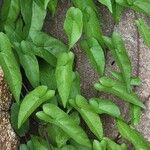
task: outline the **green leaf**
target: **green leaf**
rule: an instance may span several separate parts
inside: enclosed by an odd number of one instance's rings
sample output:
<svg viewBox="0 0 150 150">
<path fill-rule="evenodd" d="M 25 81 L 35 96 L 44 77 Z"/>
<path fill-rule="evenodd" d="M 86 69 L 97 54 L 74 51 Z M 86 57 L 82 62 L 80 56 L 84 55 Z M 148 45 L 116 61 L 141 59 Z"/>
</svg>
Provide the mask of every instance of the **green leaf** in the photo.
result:
<svg viewBox="0 0 150 150">
<path fill-rule="evenodd" d="M 140 133 L 136 130 L 132 128 L 131 128 L 125 123 L 123 121 L 117 120 L 117 126 L 120 133 L 122 137 L 126 139 L 132 143 L 134 145 L 136 150 L 141 150 L 139 149 L 143 150 L 141 149 L 145 150 L 149 150 L 150 148 L 150 143 L 146 141 L 145 140 Z"/>
<path fill-rule="evenodd" d="M 73 73 L 72 68 L 74 56 L 75 55 L 71 52 L 67 53 L 63 53 L 59 55 L 61 56 L 58 57 L 56 69 L 56 81 L 59 94 L 61 98 L 62 103 L 65 109 L 70 93 L 72 84 L 72 79 Z"/>
<path fill-rule="evenodd" d="M 48 149 L 48 145 L 47 145 L 46 141 L 41 138 L 36 136 L 32 136 L 31 139 L 33 146 L 34 150 L 47 150 Z"/>
<path fill-rule="evenodd" d="M 0 64 L 4 72 L 5 76 L 5 78 L 14 97 L 17 102 L 18 103 L 19 103 L 20 95 L 22 84 L 22 79 L 20 71 L 20 69 L 14 55 L 12 50 L 11 48 L 12 46 L 8 38 L 5 34 L 1 32 L 0 35 Z"/>
<path fill-rule="evenodd" d="M 136 20 L 136 24 L 138 27 L 139 32 L 143 38 L 147 46 L 150 48 L 150 29 L 147 25 L 143 19 L 138 19 L 140 20 Z"/>
<path fill-rule="evenodd" d="M 106 150 L 106 143 L 107 145 L 106 139 L 105 141 L 104 139 L 100 142 L 96 140 L 93 141 L 93 150 Z"/>
<path fill-rule="evenodd" d="M 101 77 L 104 73 L 105 65 L 105 58 L 103 50 L 96 39 L 95 38 L 91 38 L 87 40 L 84 40 L 81 44 L 81 46 L 85 51 L 90 61 L 100 75 Z"/>
<path fill-rule="evenodd" d="M 43 104 L 43 109 L 44 113 L 45 113 L 53 119 L 53 123 L 57 126 L 61 128 L 63 131 L 67 133 L 67 135 L 68 135 L 78 143 L 82 145 L 84 145 L 90 148 L 91 146 L 91 144 L 87 136 L 81 127 L 66 113 L 56 106 L 52 104 L 45 104 L 44 106 Z"/>
<path fill-rule="evenodd" d="M 77 72 L 73 72 L 73 79 L 71 89 L 69 98 L 70 97 L 72 99 L 74 99 L 76 96 L 77 95 L 81 93 L 80 88 L 80 83 L 81 85 L 80 81 L 80 77 L 78 72 L 76 71 Z"/>
<path fill-rule="evenodd" d="M 64 148 L 63 146 L 61 150 L 76 150 L 76 148 L 72 145 L 65 145 Z"/>
<path fill-rule="evenodd" d="M 84 25 L 83 29 L 85 37 L 86 38 L 88 39 L 92 37 L 96 39 L 102 47 L 104 46 L 104 42 L 102 36 L 102 32 L 100 23 L 96 13 L 91 7 L 86 7 L 83 13 L 84 15 L 83 19 Z"/>
<path fill-rule="evenodd" d="M 18 128 L 22 127 L 21 126 L 29 117 L 41 104 L 50 99 L 53 97 L 55 92 L 52 90 L 48 90 L 46 86 L 40 86 L 36 88 L 27 95 L 25 97 L 22 102 L 20 106 L 20 108 L 18 116 Z"/>
<path fill-rule="evenodd" d="M 1 10 L 0 20 L 1 26 L 2 29 L 5 25 L 10 25 L 10 26 L 15 23 L 16 20 L 19 14 L 20 10 L 19 0 L 4 0 L 3 3 Z"/>
<path fill-rule="evenodd" d="M 112 14 L 112 5 L 111 0 L 98 0 L 99 2 L 108 7 L 109 10 Z"/>
<path fill-rule="evenodd" d="M 19 57 L 20 64 L 21 64 L 29 81 L 33 87 L 37 87 L 39 84 L 39 66 L 38 61 L 35 55 L 31 53 L 30 54 L 27 50 L 31 51 L 28 49 L 31 47 L 26 47 L 26 45 L 23 40 L 20 45 L 17 45 L 16 43 L 16 50 Z"/>
<path fill-rule="evenodd" d="M 53 17 L 56 13 L 57 8 L 58 0 L 50 0 L 50 2 L 48 4 L 48 8 L 50 12 L 52 15 Z"/>
<path fill-rule="evenodd" d="M 65 44 L 60 41 L 54 38 L 43 32 L 32 32 L 32 35 L 30 35 L 31 39 L 31 40 L 37 47 L 41 47 L 42 49 L 46 49 L 48 51 L 56 57 L 57 57 L 62 53 L 67 51 L 67 48 Z"/>
<path fill-rule="evenodd" d="M 100 83 L 96 83 L 94 86 L 98 91 L 102 91 L 108 93 L 113 94 L 115 95 L 121 99 L 123 99 L 123 100 L 138 106 L 142 108 L 145 108 L 145 106 L 141 101 L 137 95 L 133 92 L 128 93 L 126 89 L 126 85 L 125 87 L 121 82 L 113 80 L 113 79 L 105 77 L 101 77 L 103 78 L 100 78 Z"/>
<path fill-rule="evenodd" d="M 116 32 L 114 32 L 112 36 L 112 40 L 114 45 L 114 49 L 111 49 L 112 54 L 116 61 L 118 66 L 119 66 L 120 70 L 121 70 L 124 81 L 125 81 L 128 92 L 132 91 L 131 90 L 130 81 L 131 81 L 131 77 L 132 69 L 130 60 L 127 52 L 123 41 L 120 35 Z"/>
<path fill-rule="evenodd" d="M 10 121 L 11 119 L 11 124 L 14 130 L 17 134 L 18 135 L 21 137 L 26 135 L 24 134 L 28 133 L 27 132 L 29 128 L 29 122 L 27 121 L 22 125 L 20 129 L 18 129 L 18 115 L 20 106 L 16 103 L 13 103 L 11 107 L 11 111 L 10 115 L 11 113 Z"/>
<path fill-rule="evenodd" d="M 19 150 L 29 150 L 26 144 L 20 144 Z"/>
<path fill-rule="evenodd" d="M 49 65 L 49 64 L 44 62 L 40 62 L 40 81 L 42 85 L 46 85 L 49 89 L 55 90 L 56 88 L 56 84 L 55 73 L 55 69 Z"/>
<path fill-rule="evenodd" d="M 101 114 L 106 113 L 104 114 L 108 114 L 115 117 L 119 118 L 121 114 L 121 113 L 117 105 L 112 102 L 111 100 L 107 100 L 96 98 L 91 98 L 89 101 L 89 103 L 97 113 Z"/>
<path fill-rule="evenodd" d="M 65 20 L 64 25 L 64 29 L 68 37 L 69 43 L 69 51 L 79 39 L 81 37 L 83 25 L 82 17 L 82 13 L 80 9 L 73 7 L 72 7 L 68 9 Z"/>
<path fill-rule="evenodd" d="M 131 124 L 134 124 L 132 125 L 137 126 L 140 122 L 141 112 L 141 108 L 137 106 L 131 104 L 130 107 L 131 120 Z"/>
</svg>

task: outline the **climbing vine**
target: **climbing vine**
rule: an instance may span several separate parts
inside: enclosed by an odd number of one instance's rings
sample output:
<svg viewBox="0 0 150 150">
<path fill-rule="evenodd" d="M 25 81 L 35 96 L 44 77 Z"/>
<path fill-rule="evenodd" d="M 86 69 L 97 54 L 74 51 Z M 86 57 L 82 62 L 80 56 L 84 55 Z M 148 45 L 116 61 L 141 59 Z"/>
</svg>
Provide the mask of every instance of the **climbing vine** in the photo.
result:
<svg viewBox="0 0 150 150">
<path fill-rule="evenodd" d="M 101 23 L 97 9 L 97 3 L 104 5 L 108 8 L 116 24 L 118 24 L 124 10 L 128 8 L 146 15 L 150 16 L 150 0 L 71 0 L 72 5 L 67 11 L 63 27 L 69 42 L 66 44 L 46 33 L 42 29 L 47 12 L 54 18 L 59 4 L 58 0 L 5 0 L 2 4 L 0 22 L 0 64 L 4 72 L 6 81 L 13 96 L 13 103 L 11 107 L 11 124 L 14 130 L 19 137 L 26 140 L 20 144 L 20 150 L 68 150 L 125 150 L 129 148 L 125 142 L 120 144 L 114 141 L 103 133 L 103 124 L 101 120 L 101 114 L 107 114 L 114 118 L 118 130 L 122 139 L 125 139 L 133 145 L 136 150 L 150 150 L 150 145 L 136 129 L 140 121 L 140 113 L 145 106 L 132 88 L 141 84 L 141 80 L 137 77 L 132 75 L 132 68 L 130 59 L 126 48 L 120 34 L 114 31 L 111 37 L 104 36 L 101 27 Z M 111 100 L 94 97 L 88 100 L 84 97 L 80 91 L 80 74 L 74 69 L 75 55 L 72 50 L 78 41 L 82 49 L 86 54 L 91 64 L 97 72 L 99 76 L 99 80 L 93 86 L 96 90 L 105 93 L 111 94 L 116 96 L 130 105 L 130 122 L 126 121 L 121 114 L 120 108 Z M 148 25 L 141 19 L 135 21 L 139 31 L 144 40 L 146 45 L 150 48 L 150 31 Z M 110 70 L 110 75 L 105 75 L 105 52 L 109 49 L 118 67 L 118 71 Z M 85 122 L 89 129 L 93 133 L 94 138 L 89 136 L 81 124 L 81 120 Z M 36 122 L 37 133 L 32 133 L 32 122 Z"/>
</svg>

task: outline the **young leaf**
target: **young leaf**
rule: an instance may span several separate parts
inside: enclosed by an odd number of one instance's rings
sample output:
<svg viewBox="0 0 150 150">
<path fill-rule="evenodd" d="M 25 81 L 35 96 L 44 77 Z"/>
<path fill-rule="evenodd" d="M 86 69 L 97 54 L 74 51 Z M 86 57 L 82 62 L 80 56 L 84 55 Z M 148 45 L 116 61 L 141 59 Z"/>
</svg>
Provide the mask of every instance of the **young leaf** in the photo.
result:
<svg viewBox="0 0 150 150">
<path fill-rule="evenodd" d="M 89 101 L 89 103 L 93 108 L 96 112 L 100 114 L 105 113 L 118 118 L 118 116 L 119 118 L 121 114 L 119 109 L 117 105 L 114 104 L 111 100 L 107 100 L 95 98 L 91 98 Z"/>
<path fill-rule="evenodd" d="M 22 84 L 22 79 L 20 71 L 20 69 L 14 55 L 12 50 L 11 48 L 11 44 L 8 38 L 4 33 L 0 32 L 0 65 L 1 65 L 5 75 L 5 78 L 14 97 L 17 102 L 18 103 L 19 103 L 20 95 Z"/>
<path fill-rule="evenodd" d="M 58 91 L 62 101 L 63 106 L 66 107 L 67 102 L 70 94 L 72 83 L 72 79 L 73 73 L 72 68 L 74 56 L 75 55 L 71 52 L 67 53 L 63 53 L 59 55 L 61 56 L 58 57 L 56 69 L 56 80 Z"/>
<path fill-rule="evenodd" d="M 90 148 L 91 146 L 91 144 L 87 136 L 81 127 L 77 124 L 76 125 L 76 121 L 75 121 L 66 113 L 56 106 L 52 104 L 45 104 L 44 106 L 43 104 L 43 109 L 44 113 L 45 113 L 53 119 L 53 123 L 57 126 L 59 127 L 65 132 L 78 143 L 82 145 L 84 145 Z"/>
<path fill-rule="evenodd" d="M 111 0 L 98 0 L 99 2 L 108 7 L 109 10 L 112 14 L 112 5 Z"/>
<path fill-rule="evenodd" d="M 84 25 L 83 30 L 85 37 L 85 38 L 90 39 L 88 38 L 94 37 L 99 43 L 102 47 L 104 46 L 104 42 L 102 36 L 102 32 L 100 24 L 99 19 L 97 16 L 96 12 L 90 7 L 86 7 L 83 13 L 84 15 L 83 19 Z"/>
<path fill-rule="evenodd" d="M 142 108 L 145 108 L 145 106 L 140 100 L 138 96 L 133 92 L 128 93 L 125 86 L 123 85 L 121 84 L 123 83 L 110 79 L 112 78 L 103 77 L 101 78 L 100 79 L 100 83 L 97 83 L 94 85 L 95 87 L 98 91 L 102 91 L 108 93 L 113 94 L 120 98 L 121 99 L 122 99 L 128 102 L 138 106 Z"/>
<path fill-rule="evenodd" d="M 42 103 L 52 98 L 53 97 L 55 92 L 52 90 L 48 90 L 46 86 L 40 86 L 36 88 L 27 95 L 25 97 L 22 102 L 20 106 L 20 108 L 18 116 L 18 128 L 22 127 L 21 126 L 28 118 Z"/>
<path fill-rule="evenodd" d="M 69 43 L 69 51 L 79 39 L 81 37 L 83 25 L 82 17 L 82 13 L 80 9 L 73 7 L 72 7 L 67 11 L 66 18 L 64 24 L 64 29 L 68 37 Z"/>
<path fill-rule="evenodd" d="M 136 150 L 141 150 L 139 149 L 143 150 L 141 149 L 145 150 L 149 150 L 150 148 L 150 143 L 146 141 L 145 140 L 140 133 L 136 130 L 132 128 L 131 128 L 125 123 L 123 121 L 117 120 L 117 126 L 120 133 L 122 137 L 126 139 L 132 143 L 134 145 Z"/>
<path fill-rule="evenodd" d="M 113 49 L 111 49 L 113 57 L 114 57 L 122 73 L 123 78 L 126 84 L 126 86 L 129 93 L 131 90 L 130 82 L 131 80 L 131 75 L 132 69 L 130 60 L 128 56 L 128 54 L 126 50 L 125 46 L 121 37 L 117 32 L 114 32 L 112 36 L 112 40 L 115 48 Z"/>
<path fill-rule="evenodd" d="M 103 77 L 105 65 L 105 58 L 103 50 L 96 39 L 95 38 L 91 38 L 87 40 L 84 40 L 81 44 L 81 46 L 85 51 L 88 57 L 92 64 L 95 68 L 101 77 L 102 75 Z"/>
<path fill-rule="evenodd" d="M 150 28 L 148 27 L 143 19 L 138 19 L 140 20 L 136 20 L 136 25 L 138 26 L 139 32 L 143 38 L 147 46 L 150 48 Z"/>
</svg>

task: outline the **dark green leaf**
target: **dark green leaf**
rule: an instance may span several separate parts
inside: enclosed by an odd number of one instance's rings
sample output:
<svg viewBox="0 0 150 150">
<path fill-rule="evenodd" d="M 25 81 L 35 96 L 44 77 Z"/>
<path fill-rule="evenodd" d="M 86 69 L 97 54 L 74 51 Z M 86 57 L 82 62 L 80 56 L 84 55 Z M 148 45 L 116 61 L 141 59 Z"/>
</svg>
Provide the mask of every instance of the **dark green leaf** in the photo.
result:
<svg viewBox="0 0 150 150">
<path fill-rule="evenodd" d="M 50 12 L 52 15 L 53 17 L 55 15 L 57 7 L 58 1 L 59 0 L 50 0 L 49 5 L 48 3 L 48 8 Z"/>
<path fill-rule="evenodd" d="M 64 29 L 68 37 L 69 43 L 68 42 L 69 47 L 69 51 L 79 39 L 81 37 L 83 25 L 82 17 L 82 13 L 80 9 L 73 7 L 72 7 L 68 9 L 65 20 L 64 25 Z"/>
<path fill-rule="evenodd" d="M 42 103 L 52 98 L 53 97 L 55 92 L 52 90 L 48 90 L 46 86 L 40 86 L 36 88 L 27 95 L 25 97 L 22 102 L 20 106 L 20 108 L 18 116 L 18 128 L 22 127 L 21 126 L 28 118 Z"/>
<path fill-rule="evenodd" d="M 5 34 L 1 32 L 0 35 L 0 65 L 1 65 L 5 75 L 5 78 L 9 86 L 10 90 L 12 93 L 16 101 L 19 103 L 20 95 L 22 84 L 22 79 L 20 71 L 20 69 L 14 55 L 12 50 L 11 48 L 12 46 L 8 38 Z"/>
</svg>

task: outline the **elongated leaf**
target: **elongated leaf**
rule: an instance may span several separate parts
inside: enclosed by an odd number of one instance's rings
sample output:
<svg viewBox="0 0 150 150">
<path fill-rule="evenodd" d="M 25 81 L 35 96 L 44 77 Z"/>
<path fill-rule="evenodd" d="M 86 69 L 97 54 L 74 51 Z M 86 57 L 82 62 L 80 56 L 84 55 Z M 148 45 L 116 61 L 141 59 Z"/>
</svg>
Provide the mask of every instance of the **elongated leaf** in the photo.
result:
<svg viewBox="0 0 150 150">
<path fill-rule="evenodd" d="M 95 87 L 98 91 L 102 91 L 108 93 L 114 94 L 115 95 L 121 99 L 122 99 L 128 102 L 138 106 L 142 108 L 145 108 L 145 106 L 140 100 L 138 96 L 133 92 L 128 93 L 125 86 L 121 83 L 117 81 L 113 80 L 110 78 L 103 77 L 100 79 L 100 83 L 98 83 L 94 85 Z"/>
<path fill-rule="evenodd" d="M 57 57 L 62 53 L 67 51 L 67 49 L 66 45 L 65 45 L 60 41 L 54 38 L 43 32 L 32 32 L 32 35 L 30 35 L 31 37 L 31 41 L 38 47 L 43 47 L 43 49 L 45 49 L 55 56 Z"/>
<path fill-rule="evenodd" d="M 85 8 L 89 6 L 90 7 L 96 12 L 97 12 L 96 6 L 93 0 L 85 0 L 87 1 L 83 0 L 72 0 L 73 3 L 75 7 L 79 8 L 80 10 L 84 11 Z"/>
<path fill-rule="evenodd" d="M 141 150 L 139 149 L 143 150 L 141 149 L 145 150 L 149 150 L 150 148 L 150 143 L 146 141 L 145 140 L 140 133 L 136 130 L 132 128 L 131 128 L 125 123 L 123 121 L 117 120 L 117 126 L 119 131 L 122 136 L 123 137 L 129 141 L 134 145 L 136 150 Z"/>
<path fill-rule="evenodd" d="M 139 31 L 145 42 L 148 47 L 150 48 L 150 29 L 146 24 L 144 20 L 140 19 L 138 20 L 136 20 L 136 24 L 138 27 Z"/>
<path fill-rule="evenodd" d="M 89 102 L 89 103 L 93 108 L 96 112 L 100 114 L 105 113 L 118 118 L 118 116 L 119 118 L 121 114 L 119 109 L 117 105 L 114 104 L 111 100 L 107 100 L 95 98 L 91 98 Z"/>
<path fill-rule="evenodd" d="M 25 97 L 22 102 L 20 106 L 20 108 L 18 116 L 18 128 L 22 127 L 21 126 L 28 118 L 42 103 L 48 100 L 53 97 L 55 92 L 51 90 L 47 90 L 47 87 L 45 86 L 40 86 L 36 88 L 27 95 Z"/>
<path fill-rule="evenodd" d="M 80 9 L 73 7 L 71 7 L 67 12 L 64 24 L 64 29 L 68 37 L 69 43 L 69 51 L 79 39 L 81 37 L 83 25 L 82 17 L 82 13 Z"/>
<path fill-rule="evenodd" d="M 15 23 L 16 20 L 19 14 L 20 9 L 19 0 L 7 0 L 3 1 L 2 9 L 1 10 L 1 14 L 0 19 L 1 17 L 0 21 L 2 29 L 5 25 L 13 25 L 11 24 Z"/>
<path fill-rule="evenodd" d="M 44 112 L 48 115 L 53 119 L 55 125 L 58 126 L 64 131 L 72 138 L 78 143 L 82 145 L 84 145 L 90 148 L 91 146 L 91 144 L 87 136 L 81 127 L 77 124 L 76 125 L 76 121 L 73 120 L 69 115 L 64 112 L 59 108 L 56 106 L 52 104 L 45 104 L 43 107 Z"/>
<path fill-rule="evenodd" d="M 38 61 L 34 54 L 30 53 L 28 53 L 26 49 L 30 48 L 25 46 L 27 45 L 22 41 L 20 45 L 16 44 L 16 50 L 19 57 L 20 64 L 21 64 L 23 68 L 28 79 L 33 87 L 37 87 L 39 84 L 39 66 Z"/>
<path fill-rule="evenodd" d="M 19 103 L 20 95 L 22 84 L 22 79 L 20 71 L 20 69 L 13 53 L 13 51 L 12 51 L 10 42 L 8 38 L 5 34 L 1 32 L 0 35 L 0 65 L 1 65 L 5 75 L 5 78 L 14 97 L 17 102 Z"/>
<path fill-rule="evenodd" d="M 130 109 L 131 119 L 131 123 L 135 126 L 137 126 L 140 122 L 141 112 L 141 108 L 137 106 L 134 105 L 130 105 Z"/>
<path fill-rule="evenodd" d="M 86 8 L 83 13 L 84 14 L 83 23 L 84 21 L 84 26 L 83 30 L 84 32 L 85 38 L 88 38 L 86 39 L 93 37 L 97 40 L 102 47 L 104 46 L 104 42 L 102 36 L 102 32 L 100 24 L 99 19 L 97 16 L 96 12 L 90 7 L 86 7 Z"/>
<path fill-rule="evenodd" d="M 81 43 L 82 48 L 84 49 L 88 57 L 92 64 L 101 76 L 104 74 L 105 62 L 105 58 L 103 50 L 96 39 L 95 38 L 91 38 L 88 40 L 86 40 Z"/>
<path fill-rule="evenodd" d="M 99 2 L 108 7 L 109 10 L 112 14 L 112 5 L 111 0 L 98 0 Z"/>
<path fill-rule="evenodd" d="M 62 101 L 63 106 L 66 107 L 67 102 L 70 94 L 72 84 L 73 74 L 72 68 L 74 56 L 72 52 L 68 52 L 70 53 L 62 53 L 59 57 L 57 62 L 56 71 L 56 80 L 58 91 Z"/>
<path fill-rule="evenodd" d="M 127 52 L 125 46 L 121 37 L 118 33 L 114 32 L 112 36 L 112 40 L 115 48 L 113 49 L 111 49 L 113 56 L 115 59 L 122 73 L 123 78 L 126 84 L 126 86 L 129 93 L 131 90 L 130 84 L 131 76 L 132 69 L 131 67 L 131 63 Z"/>
</svg>

